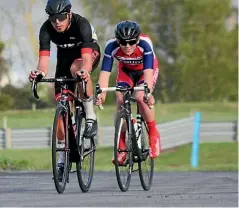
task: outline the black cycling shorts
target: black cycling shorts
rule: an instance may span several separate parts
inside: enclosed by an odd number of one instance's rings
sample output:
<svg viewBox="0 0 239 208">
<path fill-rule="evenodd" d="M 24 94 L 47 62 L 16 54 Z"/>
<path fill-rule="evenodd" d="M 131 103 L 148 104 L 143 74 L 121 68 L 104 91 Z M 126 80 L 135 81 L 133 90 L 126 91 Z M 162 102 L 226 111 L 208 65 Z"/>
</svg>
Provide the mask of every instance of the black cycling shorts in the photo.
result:
<svg viewBox="0 0 239 208">
<path fill-rule="evenodd" d="M 57 59 L 57 63 L 55 75 L 55 78 L 65 77 L 68 78 L 72 78 L 71 71 L 70 73 L 70 68 L 72 64 L 76 59 L 81 59 L 78 57 L 79 58 L 72 56 L 74 57 L 70 57 L 69 56 L 65 57 L 62 57 Z M 91 74 L 98 66 L 100 61 L 100 57 L 101 57 L 100 51 L 96 50 L 94 50 L 92 54 L 93 62 Z M 68 89 L 72 91 L 73 92 L 75 91 L 76 83 L 68 83 Z M 59 94 L 60 92 L 60 88 L 59 84 L 56 83 L 55 86 L 55 95 Z"/>
</svg>

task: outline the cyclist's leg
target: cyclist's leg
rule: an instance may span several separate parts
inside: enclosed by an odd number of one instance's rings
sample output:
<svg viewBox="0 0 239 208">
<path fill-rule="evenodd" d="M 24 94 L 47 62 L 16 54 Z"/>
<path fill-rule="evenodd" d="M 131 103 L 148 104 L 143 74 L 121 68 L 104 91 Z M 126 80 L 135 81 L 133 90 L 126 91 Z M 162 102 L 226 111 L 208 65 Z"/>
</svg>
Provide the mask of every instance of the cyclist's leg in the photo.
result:
<svg viewBox="0 0 239 208">
<path fill-rule="evenodd" d="M 69 69 L 68 71 L 66 70 L 71 68 L 70 67 L 74 59 L 61 57 L 62 58 L 57 59 L 57 63 L 55 75 L 55 78 L 64 77 L 72 78 L 70 71 Z M 59 128 L 57 130 L 57 138 L 59 142 L 64 141 L 65 133 L 64 131 L 63 120 L 59 120 L 58 123 Z M 60 178 L 63 173 L 65 159 L 65 155 L 64 152 L 59 152 L 58 169 Z M 55 98 L 57 102 L 59 100 L 61 95 L 60 92 L 60 87 L 58 83 L 55 83 Z M 72 83 L 68 83 L 68 89 L 74 92 L 75 86 L 76 85 Z M 71 107 L 71 101 L 70 103 L 70 109 Z"/>
<path fill-rule="evenodd" d="M 133 81 L 130 77 L 129 74 L 128 74 L 123 70 L 123 66 L 124 67 L 122 63 L 119 63 L 118 68 L 118 72 L 117 76 L 116 83 L 117 86 L 126 87 L 132 87 L 134 86 L 134 82 Z M 122 105 L 123 101 L 123 94 L 120 92 L 116 92 L 116 110 L 114 118 L 115 122 L 116 120 L 116 116 L 119 110 L 120 110 L 120 106 Z M 126 128 L 122 129 L 125 131 L 124 129 Z"/>
<path fill-rule="evenodd" d="M 78 85 L 78 89 L 80 93 L 80 96 L 83 101 L 83 104 L 85 108 L 86 114 L 86 125 L 85 129 L 84 134 L 86 137 L 93 137 L 97 134 L 97 130 L 98 126 L 95 111 L 94 113 L 93 96 L 93 87 L 92 82 L 90 77 L 89 80 L 86 85 L 86 87 L 87 97 L 85 97 L 82 91 L 82 85 L 80 82 Z M 72 76 L 75 77 L 75 73 L 81 69 L 83 63 L 81 58 L 77 58 L 72 64 L 70 69 L 71 71 Z M 92 73 L 97 67 L 99 63 L 100 59 L 100 52 L 95 50 L 94 50 L 92 54 L 92 58 L 93 62 L 92 65 L 92 71 L 89 73 Z"/>
<path fill-rule="evenodd" d="M 142 91 L 137 91 L 135 97 L 139 106 L 139 109 L 141 114 L 146 122 L 149 129 L 149 134 L 150 146 L 151 148 L 150 155 L 153 159 L 154 158 L 158 156 L 161 150 L 160 140 L 160 136 L 156 126 L 155 117 L 155 110 L 154 108 L 150 109 L 143 99 L 144 95 L 144 92 Z M 155 87 L 158 76 L 158 64 L 156 59 L 155 58 L 155 63 L 153 71 L 153 87 Z M 144 78 L 143 75 L 137 83 L 138 86 L 141 85 L 143 86 L 144 80 Z"/>
<path fill-rule="evenodd" d="M 133 87 L 134 85 L 133 81 L 131 79 L 128 74 L 125 73 L 122 69 L 123 65 L 121 64 L 119 64 L 118 69 L 118 73 L 116 83 L 117 86 L 128 87 Z M 125 143 L 126 135 L 126 123 L 124 122 L 122 126 L 120 137 L 119 146 L 120 149 L 126 149 L 126 141 Z M 116 92 L 116 112 L 114 117 L 115 123 L 116 121 L 116 117 L 118 112 L 119 112 L 121 104 L 123 103 L 123 94 L 120 92 Z M 126 152 L 122 152 L 118 154 L 118 161 L 122 164 L 126 158 L 127 155 Z M 114 162 L 114 158 L 113 157 L 112 162 Z"/>
</svg>

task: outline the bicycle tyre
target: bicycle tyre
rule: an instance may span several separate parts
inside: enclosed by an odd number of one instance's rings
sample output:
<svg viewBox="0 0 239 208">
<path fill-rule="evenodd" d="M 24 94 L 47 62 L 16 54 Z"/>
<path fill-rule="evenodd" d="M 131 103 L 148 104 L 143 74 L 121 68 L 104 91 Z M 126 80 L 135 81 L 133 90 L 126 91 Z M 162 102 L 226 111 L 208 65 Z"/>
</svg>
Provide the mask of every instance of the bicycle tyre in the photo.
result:
<svg viewBox="0 0 239 208">
<path fill-rule="evenodd" d="M 80 160 L 76 163 L 77 176 L 79 185 L 83 193 L 84 192 L 88 192 L 91 186 L 92 181 L 94 172 L 95 149 L 94 139 L 92 138 L 87 138 L 88 142 L 90 142 L 89 149 L 85 149 L 85 137 L 83 137 L 83 133 L 81 127 L 83 123 L 86 118 L 84 113 L 78 109 L 77 108 L 76 115 L 76 126 L 77 130 L 76 141 L 78 151 L 80 156 Z M 88 161 L 89 168 L 85 168 L 86 165 L 87 167 L 87 163 Z"/>
<path fill-rule="evenodd" d="M 140 135 L 141 143 L 141 150 L 143 161 L 139 161 L 138 163 L 139 171 L 139 175 L 142 187 L 146 191 L 150 190 L 150 189 L 152 185 L 154 169 L 154 160 L 150 157 L 149 156 L 149 147 L 148 128 L 142 117 L 141 122 L 141 137 Z M 149 166 L 148 170 L 149 168 L 149 172 L 145 174 L 144 173 L 144 169 L 147 165 L 148 162 Z M 148 138 L 145 138 L 146 137 Z"/>
<path fill-rule="evenodd" d="M 69 142 L 68 135 L 69 137 L 68 126 L 68 112 L 62 107 L 64 106 L 59 106 L 61 107 L 57 107 L 54 119 L 52 137 L 52 162 L 53 178 L 55 186 L 56 189 L 59 194 L 63 193 L 64 191 L 69 178 Z M 57 141 L 57 130 L 58 120 L 60 116 L 62 116 L 63 124 L 64 124 L 65 138 L 65 148 L 64 146 L 65 158 L 64 169 L 63 173 L 62 182 L 59 181 L 58 178 L 57 163 L 58 165 L 57 158 L 57 149 L 56 145 Z"/>
<path fill-rule="evenodd" d="M 123 120 L 126 122 L 126 119 L 122 110 L 117 115 L 115 127 L 114 144 L 114 162 L 116 174 L 116 176 L 118 184 L 119 187 L 122 192 L 126 192 L 128 189 L 130 185 L 131 179 L 132 170 L 133 162 L 131 147 L 131 141 L 128 141 L 126 147 L 127 145 L 127 155 L 126 159 L 127 163 L 124 165 L 123 166 L 119 164 L 118 157 L 117 158 L 119 151 L 118 146 L 119 142 L 121 129 Z M 122 168 L 125 167 L 126 169 L 126 180 L 123 180 L 121 177 L 121 173 L 120 168 Z"/>
</svg>

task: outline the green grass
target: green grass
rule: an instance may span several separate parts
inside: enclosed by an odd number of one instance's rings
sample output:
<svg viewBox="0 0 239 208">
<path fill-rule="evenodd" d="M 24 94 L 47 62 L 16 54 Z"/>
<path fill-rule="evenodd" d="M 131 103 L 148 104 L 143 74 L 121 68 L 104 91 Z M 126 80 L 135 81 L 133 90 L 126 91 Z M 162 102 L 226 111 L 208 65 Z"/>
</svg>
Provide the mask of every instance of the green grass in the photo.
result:
<svg viewBox="0 0 239 208">
<path fill-rule="evenodd" d="M 156 119 L 157 123 L 161 123 L 187 117 L 194 114 L 194 112 L 198 111 L 202 112 L 202 121 L 228 121 L 237 120 L 238 110 L 238 103 L 234 102 L 233 103 L 227 102 L 215 102 L 213 103 L 184 103 L 162 104 L 158 103 L 155 107 L 156 111 Z M 13 111 L 0 111 L 0 128 L 3 128 L 3 118 L 6 117 L 7 119 L 7 126 L 10 128 L 32 128 L 51 127 L 52 125 L 55 109 L 46 109 L 44 110 L 39 110 L 33 111 L 29 110 Z M 106 105 L 103 111 L 96 108 L 97 117 L 99 121 L 99 125 L 102 126 L 113 125 L 113 119 L 115 108 L 115 106 L 111 105 Z"/>
<path fill-rule="evenodd" d="M 168 150 L 160 155 L 155 161 L 155 171 L 189 171 L 193 170 L 208 171 L 238 171 L 238 143 L 201 143 L 200 146 L 200 156 L 199 167 L 196 169 L 192 169 L 190 166 L 191 149 L 191 145 L 184 145 L 180 147 Z M 21 150 L 15 150 L 12 149 L 8 150 L 0 150 L 0 170 L 51 170 L 51 154 L 50 149 Z M 113 147 L 109 148 L 99 148 L 96 153 L 95 170 L 102 171 L 114 171 L 114 167 L 111 161 L 113 154 Z"/>
</svg>

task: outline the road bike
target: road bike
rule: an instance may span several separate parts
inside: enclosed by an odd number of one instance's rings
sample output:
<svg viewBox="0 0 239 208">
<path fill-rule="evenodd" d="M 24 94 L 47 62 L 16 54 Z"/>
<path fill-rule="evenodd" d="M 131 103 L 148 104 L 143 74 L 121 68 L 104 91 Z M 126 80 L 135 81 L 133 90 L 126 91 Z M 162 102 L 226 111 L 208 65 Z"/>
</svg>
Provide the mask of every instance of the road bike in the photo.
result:
<svg viewBox="0 0 239 208">
<path fill-rule="evenodd" d="M 76 172 L 77 174 L 78 182 L 82 192 L 87 192 L 90 188 L 92 181 L 94 169 L 94 163 L 96 147 L 94 138 L 86 138 L 83 134 L 86 121 L 86 115 L 84 107 L 81 99 L 68 89 L 68 83 L 72 83 L 82 82 L 83 91 L 86 95 L 86 83 L 79 78 L 64 78 L 34 79 L 32 82 L 32 90 L 35 98 L 39 99 L 37 91 L 37 86 L 38 82 L 49 82 L 58 83 L 60 90 L 60 97 L 57 102 L 52 131 L 51 149 L 52 155 L 52 164 L 53 178 L 56 190 L 59 194 L 64 192 L 67 183 L 69 183 L 69 172 Z M 63 172 L 62 179 L 59 179 L 58 162 L 60 152 L 63 152 L 64 158 L 64 168 Z M 57 132 L 58 132 L 61 127 L 64 136 L 64 140 L 59 140 Z M 72 163 L 76 163 L 76 171 L 71 171 L 72 167 Z"/>
<path fill-rule="evenodd" d="M 148 139 L 149 131 L 147 125 L 140 113 L 138 105 L 137 104 L 137 108 L 136 117 L 133 117 L 131 106 L 131 102 L 137 102 L 132 95 L 134 91 L 144 91 L 146 98 L 150 95 L 148 86 L 145 82 L 144 86 L 140 87 L 140 86 L 131 88 L 129 87 L 121 87 L 117 86 L 115 87 L 101 88 L 97 83 L 96 88 L 96 96 L 103 92 L 113 92 L 118 91 L 123 93 L 123 103 L 120 108 L 117 114 L 116 119 L 115 125 L 114 144 L 114 162 L 117 180 L 120 190 L 123 192 L 127 191 L 130 185 L 132 172 L 139 171 L 139 175 L 142 187 L 146 191 L 150 190 L 152 184 L 154 168 L 154 161 L 149 155 L 149 137 Z M 119 149 L 119 143 L 121 130 L 124 123 L 126 124 L 126 149 Z M 123 164 L 120 164 L 117 157 L 119 152 L 126 152 L 127 154 L 126 158 Z M 103 110 L 103 105 L 99 107 Z"/>
</svg>

